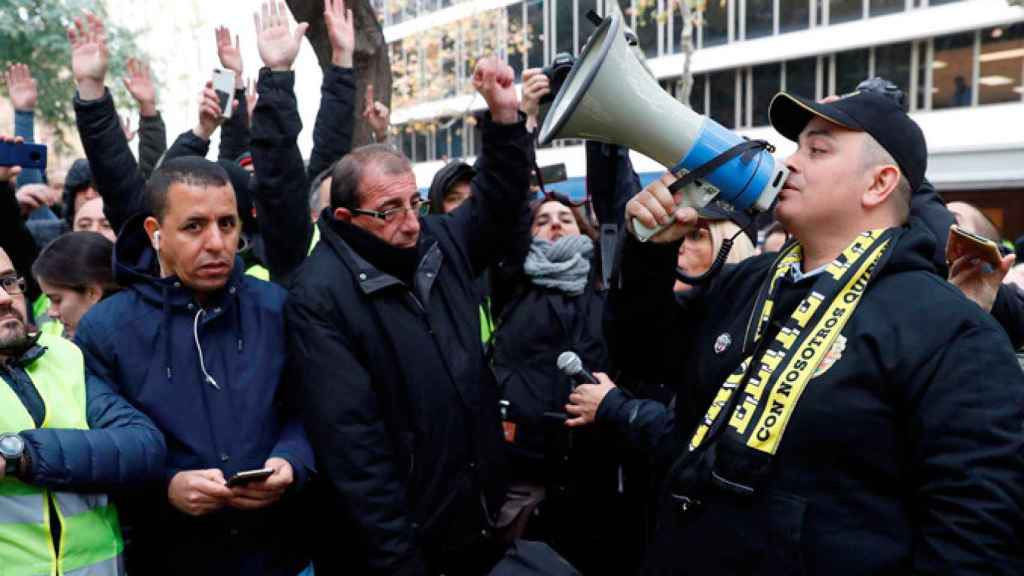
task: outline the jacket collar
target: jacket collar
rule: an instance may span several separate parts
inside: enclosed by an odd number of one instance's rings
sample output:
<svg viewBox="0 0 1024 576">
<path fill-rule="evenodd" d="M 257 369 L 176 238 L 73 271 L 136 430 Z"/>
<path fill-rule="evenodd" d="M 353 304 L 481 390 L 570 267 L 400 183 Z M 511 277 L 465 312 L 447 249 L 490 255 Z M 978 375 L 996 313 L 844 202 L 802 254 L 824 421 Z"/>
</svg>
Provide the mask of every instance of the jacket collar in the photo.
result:
<svg viewBox="0 0 1024 576">
<path fill-rule="evenodd" d="M 406 286 L 402 281 L 390 274 L 383 272 L 357 253 L 333 228 L 334 219 L 329 209 L 325 209 L 317 223 L 322 241 L 327 243 L 335 253 L 354 273 L 361 290 L 367 295 L 372 295 L 391 286 Z M 419 260 L 414 277 L 415 286 L 413 288 L 420 301 L 426 303 L 429 299 L 429 294 L 440 271 L 444 258 L 437 241 L 431 239 L 429 246 Z M 420 246 L 427 238 L 423 237 L 424 228 L 421 232 Z"/>
</svg>

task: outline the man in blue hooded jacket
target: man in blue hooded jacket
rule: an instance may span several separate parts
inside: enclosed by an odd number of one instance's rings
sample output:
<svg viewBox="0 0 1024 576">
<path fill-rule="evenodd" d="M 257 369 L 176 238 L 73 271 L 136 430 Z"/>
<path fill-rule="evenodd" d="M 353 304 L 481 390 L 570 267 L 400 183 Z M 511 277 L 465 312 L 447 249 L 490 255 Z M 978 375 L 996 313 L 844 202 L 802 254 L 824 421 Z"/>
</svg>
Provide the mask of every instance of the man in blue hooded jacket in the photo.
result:
<svg viewBox="0 0 1024 576">
<path fill-rule="evenodd" d="M 147 187 L 147 212 L 128 220 L 115 246 L 115 278 L 127 289 L 93 308 L 82 320 L 75 338 L 85 354 L 86 369 L 114 385 L 121 394 L 154 420 L 168 440 L 168 453 L 163 482 L 138 491 L 123 508 L 128 570 L 144 574 L 297 574 L 305 563 L 294 494 L 312 469 L 312 453 L 302 427 L 283 401 L 284 344 L 283 323 L 284 289 L 244 275 L 237 253 L 240 225 L 229 177 L 219 165 L 193 156 L 168 161 L 154 173 Z M 225 479 L 242 470 L 273 468 L 270 478 L 229 489 Z"/>
</svg>

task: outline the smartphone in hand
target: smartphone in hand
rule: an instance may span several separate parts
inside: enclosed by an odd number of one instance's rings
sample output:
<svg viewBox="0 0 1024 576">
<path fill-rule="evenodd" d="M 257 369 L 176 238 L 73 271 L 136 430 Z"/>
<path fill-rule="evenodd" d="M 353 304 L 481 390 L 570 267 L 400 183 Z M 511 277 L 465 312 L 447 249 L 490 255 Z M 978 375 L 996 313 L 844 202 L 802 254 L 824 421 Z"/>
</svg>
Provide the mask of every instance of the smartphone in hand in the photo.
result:
<svg viewBox="0 0 1024 576">
<path fill-rule="evenodd" d="M 270 468 L 257 469 L 238 472 L 226 481 L 226 486 L 230 488 L 247 485 L 247 484 L 264 480 L 270 477 L 274 473 L 274 469 Z"/>
<path fill-rule="evenodd" d="M 45 170 L 47 161 L 47 149 L 45 145 L 29 143 L 0 142 L 0 166 L 19 166 L 26 169 L 34 169 Z"/>
<path fill-rule="evenodd" d="M 946 248 L 946 257 L 947 263 L 951 264 L 962 256 L 971 256 L 979 258 L 984 262 L 998 268 L 1002 260 L 1002 256 L 998 246 L 995 241 L 962 229 L 959 225 L 954 224 L 950 228 Z"/>
<path fill-rule="evenodd" d="M 225 120 L 231 118 L 233 111 L 232 105 L 235 88 L 235 75 L 232 70 L 214 69 L 212 81 L 213 88 L 217 94 L 222 116 Z"/>
</svg>

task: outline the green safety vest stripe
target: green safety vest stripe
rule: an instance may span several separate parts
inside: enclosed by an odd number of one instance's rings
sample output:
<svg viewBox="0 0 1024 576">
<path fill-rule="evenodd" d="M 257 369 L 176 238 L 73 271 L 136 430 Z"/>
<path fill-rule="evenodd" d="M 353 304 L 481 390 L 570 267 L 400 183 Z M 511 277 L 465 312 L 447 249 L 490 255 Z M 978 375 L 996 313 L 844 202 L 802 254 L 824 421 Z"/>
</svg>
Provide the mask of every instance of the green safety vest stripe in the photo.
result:
<svg viewBox="0 0 1024 576">
<path fill-rule="evenodd" d="M 21 516 L 14 522 L 0 522 L 0 556 L 4 561 L 4 568 L 18 574 L 80 574 L 84 576 L 121 574 L 119 558 L 124 547 L 116 511 L 105 495 L 50 491 L 41 487 L 31 486 L 14 478 L 2 478 L 0 482 L 0 516 Z M 80 349 L 65 339 L 43 334 L 38 343 L 48 349 L 43 356 L 25 368 L 43 401 L 46 415 L 43 428 L 88 429 L 83 358 Z M 35 424 L 25 407 L 9 387 L 0 385 L 0 430 L 22 430 L 35 428 Z M 51 499 L 61 524 L 60 558 L 55 558 L 51 539 L 49 506 Z M 33 505 L 38 513 L 29 513 Z"/>
<path fill-rule="evenodd" d="M 481 341 L 486 344 L 490 341 L 494 328 L 489 311 L 488 312 L 489 301 L 486 301 L 479 306 L 481 334 Z"/>
<path fill-rule="evenodd" d="M 270 277 L 269 270 L 264 267 L 260 265 L 253 265 L 246 270 L 246 275 L 262 280 L 266 281 L 270 281 Z"/>
<path fill-rule="evenodd" d="M 44 316 L 51 305 L 51 301 L 46 294 L 41 294 L 35 301 L 33 304 L 33 318 L 39 318 Z"/>
</svg>

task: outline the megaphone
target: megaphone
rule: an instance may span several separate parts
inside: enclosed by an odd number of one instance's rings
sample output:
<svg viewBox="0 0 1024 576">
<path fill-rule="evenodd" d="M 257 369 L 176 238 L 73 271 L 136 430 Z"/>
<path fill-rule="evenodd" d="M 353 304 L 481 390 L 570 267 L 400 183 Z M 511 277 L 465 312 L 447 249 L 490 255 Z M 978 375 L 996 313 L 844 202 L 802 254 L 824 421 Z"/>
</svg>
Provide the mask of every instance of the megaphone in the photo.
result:
<svg viewBox="0 0 1024 576">
<path fill-rule="evenodd" d="M 614 13 L 605 18 L 590 38 L 548 111 L 539 134 L 541 145 L 562 138 L 578 138 L 625 146 L 656 160 L 678 176 L 693 173 L 677 182 L 684 192 L 678 206 L 702 207 L 713 201 L 730 210 L 769 211 L 788 175 L 788 169 L 770 155 L 770 145 L 749 142 L 709 118 L 696 113 L 666 93 L 631 51 L 625 40 L 620 16 Z M 650 229 L 633 220 L 638 239 L 646 241 L 666 226 Z"/>
</svg>

